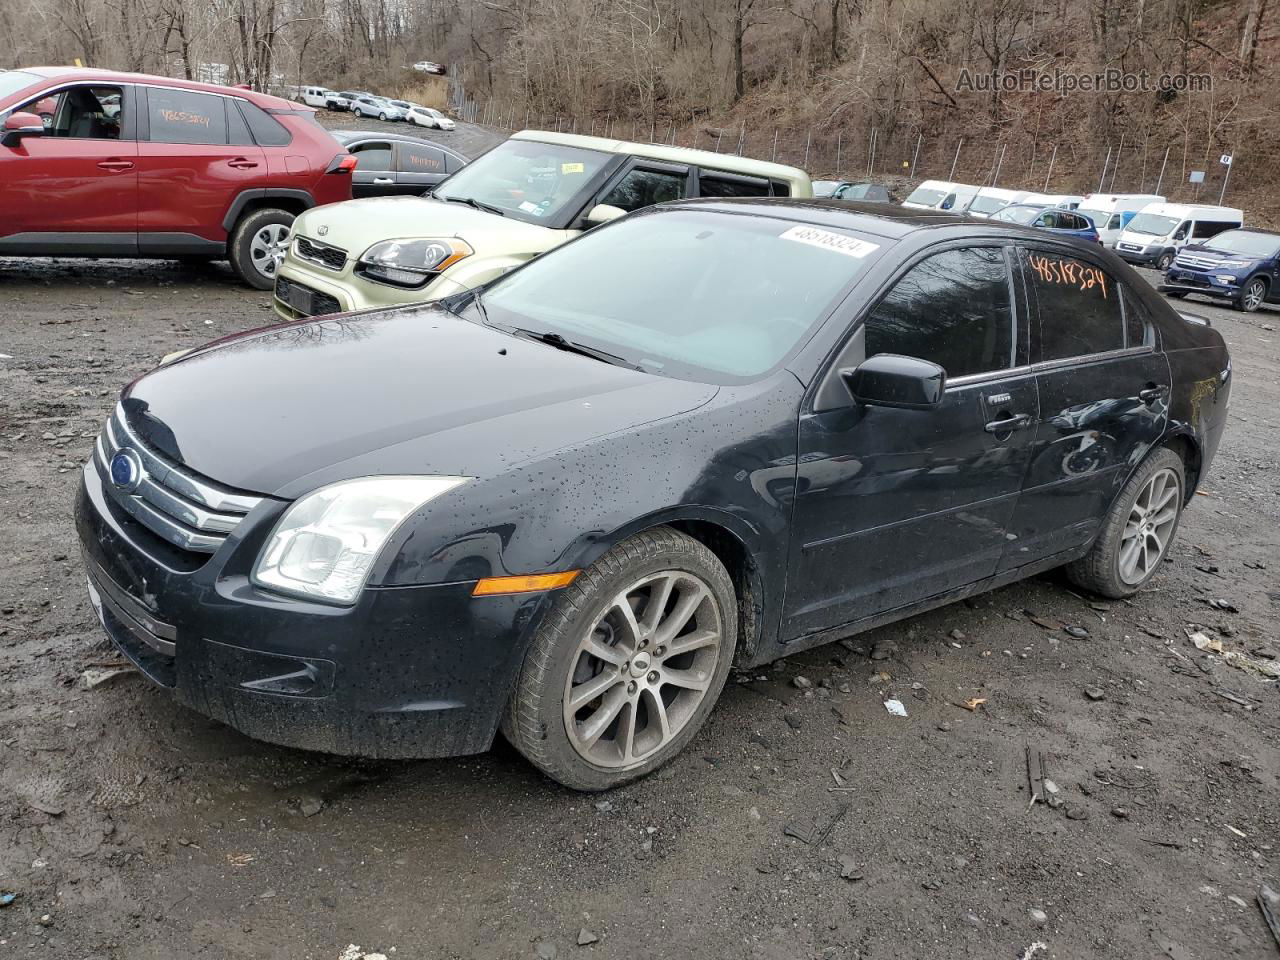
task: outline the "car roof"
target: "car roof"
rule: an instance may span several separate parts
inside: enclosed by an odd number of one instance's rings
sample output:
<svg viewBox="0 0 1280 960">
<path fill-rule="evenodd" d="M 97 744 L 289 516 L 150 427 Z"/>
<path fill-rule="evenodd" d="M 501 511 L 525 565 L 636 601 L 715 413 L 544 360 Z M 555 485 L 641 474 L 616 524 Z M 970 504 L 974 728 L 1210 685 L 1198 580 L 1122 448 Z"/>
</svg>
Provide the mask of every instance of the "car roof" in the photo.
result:
<svg viewBox="0 0 1280 960">
<path fill-rule="evenodd" d="M 809 176 L 798 168 L 773 162 L 756 160 L 731 154 L 658 144 L 648 144 L 608 138 L 537 130 L 524 130 L 512 135 L 511 139 L 562 145 L 605 152 L 638 156 L 647 158 L 707 167 L 744 175 L 777 179 L 793 183 L 811 183 Z"/>
<path fill-rule="evenodd" d="M 427 145 L 444 151 L 462 159 L 467 158 L 452 148 L 440 143 L 420 137 L 410 135 L 371 130 L 330 130 L 329 133 L 344 146 L 357 140 L 370 139 L 413 143 Z"/>
<path fill-rule="evenodd" d="M 923 231 L 951 227 L 984 228 L 1002 233 L 1018 227 L 1011 224 L 993 224 L 988 221 L 943 211 L 892 206 L 881 204 L 823 198 L 699 198 L 663 203 L 647 209 L 657 211 L 683 209 L 695 209 L 734 214 L 746 214 L 819 226 L 859 231 L 895 240 Z M 1035 237 L 1040 231 L 1023 230 Z"/>
<path fill-rule="evenodd" d="M 24 67 L 21 72 L 30 73 L 54 81 L 100 80 L 106 82 L 158 85 L 194 91 L 239 96 L 265 109 L 284 109 L 296 111 L 313 111 L 313 108 L 283 98 L 249 89 L 153 75 L 86 68 L 59 66 Z"/>
</svg>

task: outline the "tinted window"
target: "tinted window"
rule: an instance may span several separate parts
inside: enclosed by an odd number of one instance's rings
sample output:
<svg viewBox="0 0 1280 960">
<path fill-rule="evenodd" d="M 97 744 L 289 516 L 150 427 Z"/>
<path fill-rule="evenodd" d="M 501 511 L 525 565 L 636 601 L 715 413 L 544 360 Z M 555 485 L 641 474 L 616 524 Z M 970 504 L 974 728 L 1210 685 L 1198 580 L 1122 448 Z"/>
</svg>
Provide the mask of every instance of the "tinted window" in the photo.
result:
<svg viewBox="0 0 1280 960">
<path fill-rule="evenodd" d="M 1149 311 L 1136 294 L 1127 287 L 1122 287 L 1126 333 L 1125 340 L 1126 347 L 1130 348 L 1154 345 L 1154 331 L 1151 323 Z"/>
<path fill-rule="evenodd" d="M 1125 345 L 1120 292 L 1112 277 L 1100 268 L 1079 259 L 1037 250 L 1028 250 L 1026 254 L 1030 280 L 1036 296 L 1040 321 L 1040 361 L 1051 361 L 1119 349 Z"/>
<path fill-rule="evenodd" d="M 371 142 L 363 144 L 351 146 L 349 151 L 357 157 L 357 169 L 361 171 L 390 171 L 392 167 L 392 148 L 390 143 L 384 142 Z"/>
<path fill-rule="evenodd" d="M 451 174 L 465 166 L 467 161 L 452 154 L 445 154 L 447 172 Z"/>
<path fill-rule="evenodd" d="M 1013 323 L 1008 273 L 1003 249 L 982 247 L 951 250 L 929 257 L 910 269 L 868 316 L 865 327 L 866 356 L 888 353 L 927 359 L 942 366 L 950 378 L 1008 368 L 1013 364 Z"/>
<path fill-rule="evenodd" d="M 618 207 L 629 212 L 661 202 L 685 198 L 687 178 L 684 173 L 677 173 L 637 169 L 633 169 L 601 198 L 600 202 Z"/>
<path fill-rule="evenodd" d="M 1205 238 L 1212 237 L 1226 230 L 1238 227 L 1239 223 L 1228 221 L 1197 220 L 1193 225 L 1191 236 L 1195 238 Z"/>
<path fill-rule="evenodd" d="M 227 117 L 228 123 L 228 143 L 235 145 L 253 145 L 255 141 L 244 118 L 239 110 L 235 108 L 233 104 L 229 104 Z"/>
<path fill-rule="evenodd" d="M 703 170 L 699 178 L 699 190 L 702 197 L 730 198 L 735 197 L 763 197 L 771 195 L 768 181 L 731 177 Z"/>
<path fill-rule="evenodd" d="M 285 127 L 259 107 L 247 101 L 233 101 L 240 108 L 257 144 L 264 146 L 284 146 L 291 143 L 292 136 Z"/>
<path fill-rule="evenodd" d="M 227 124 L 224 98 L 212 95 L 185 91 L 149 88 L 147 92 L 149 107 L 149 139 L 153 142 L 188 144 L 227 144 Z"/>
<path fill-rule="evenodd" d="M 396 169 L 405 173 L 445 175 L 446 171 L 445 153 L 437 148 L 426 144 L 401 143 L 397 143 L 396 162 Z"/>
</svg>

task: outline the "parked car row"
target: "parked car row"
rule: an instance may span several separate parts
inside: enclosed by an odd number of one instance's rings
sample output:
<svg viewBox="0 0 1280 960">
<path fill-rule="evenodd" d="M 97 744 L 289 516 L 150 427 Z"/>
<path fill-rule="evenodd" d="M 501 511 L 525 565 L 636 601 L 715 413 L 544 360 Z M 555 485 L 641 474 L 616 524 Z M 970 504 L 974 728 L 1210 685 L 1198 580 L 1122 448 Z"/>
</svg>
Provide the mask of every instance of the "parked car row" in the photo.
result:
<svg viewBox="0 0 1280 960">
<path fill-rule="evenodd" d="M 316 86 L 306 86 L 301 89 L 300 100 L 308 105 L 333 111 L 349 111 L 359 116 L 385 121 L 406 122 L 426 128 L 445 130 L 453 130 L 456 126 L 455 122 L 439 110 L 408 101 L 383 97 L 364 91 L 335 91 L 328 88 Z"/>
</svg>

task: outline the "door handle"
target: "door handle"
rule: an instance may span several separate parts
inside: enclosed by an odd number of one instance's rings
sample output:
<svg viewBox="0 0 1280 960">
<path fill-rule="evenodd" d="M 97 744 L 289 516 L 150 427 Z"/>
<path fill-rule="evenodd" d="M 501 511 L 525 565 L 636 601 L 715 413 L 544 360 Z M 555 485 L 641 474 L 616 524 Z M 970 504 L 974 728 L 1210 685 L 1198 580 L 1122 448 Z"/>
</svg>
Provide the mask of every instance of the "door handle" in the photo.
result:
<svg viewBox="0 0 1280 960">
<path fill-rule="evenodd" d="M 394 184 L 395 180 L 389 177 L 374 177 L 373 184 L 386 185 Z"/>
<path fill-rule="evenodd" d="M 228 161 L 228 165 L 237 169 L 246 169 L 255 168 L 259 165 L 255 162 L 243 157 L 239 157 Z"/>
<path fill-rule="evenodd" d="M 1029 425 L 1031 421 L 1030 415 L 1023 413 L 1017 414 L 1007 414 L 998 419 L 990 421 L 984 427 L 985 431 L 993 434 L 1009 432 L 1014 430 L 1021 429 Z"/>
<path fill-rule="evenodd" d="M 1146 387 L 1138 392 L 1138 397 L 1144 404 L 1151 405 L 1165 398 L 1168 393 L 1168 387 L 1150 384 Z"/>
<path fill-rule="evenodd" d="M 114 171 L 121 171 L 130 169 L 134 167 L 134 163 L 130 161 L 114 158 L 109 158 L 98 163 L 97 166 L 102 169 Z"/>
</svg>

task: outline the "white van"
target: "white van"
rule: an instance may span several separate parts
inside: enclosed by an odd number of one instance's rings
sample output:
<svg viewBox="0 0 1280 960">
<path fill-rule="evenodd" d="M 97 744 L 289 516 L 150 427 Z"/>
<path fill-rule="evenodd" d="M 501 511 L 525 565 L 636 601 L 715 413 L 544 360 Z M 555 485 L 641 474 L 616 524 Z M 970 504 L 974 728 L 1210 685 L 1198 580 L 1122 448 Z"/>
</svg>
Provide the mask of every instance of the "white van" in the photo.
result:
<svg viewBox="0 0 1280 960">
<path fill-rule="evenodd" d="M 954 212 L 964 212 L 978 193 L 980 188 L 970 185 L 941 181 L 927 180 L 920 184 L 900 206 L 918 209 L 931 209 Z"/>
<path fill-rule="evenodd" d="M 1018 202 L 1023 203 L 1045 205 L 1071 210 L 1076 210 L 1084 198 L 1078 195 L 1062 195 L 1030 192 L 1023 194 Z"/>
<path fill-rule="evenodd" d="M 967 212 L 972 216 L 985 219 L 1005 205 L 1018 202 L 1028 194 L 1024 192 L 992 187 L 987 187 L 979 190 L 967 208 Z"/>
<path fill-rule="evenodd" d="M 1161 270 L 1167 269 L 1177 251 L 1188 244 L 1203 241 L 1229 229 L 1241 228 L 1244 223 L 1243 213 L 1240 209 L 1198 204 L 1152 203 L 1136 214 L 1124 228 L 1116 244 L 1116 252 L 1129 263 L 1152 265 Z"/>
<path fill-rule="evenodd" d="M 302 102 L 309 106 L 320 108 L 326 107 L 326 96 L 332 92 L 328 88 L 319 86 L 304 86 L 302 89 L 301 98 Z"/>
<path fill-rule="evenodd" d="M 1094 194 L 1086 195 L 1076 212 L 1087 216 L 1093 223 L 1104 246 L 1114 249 L 1123 229 L 1136 214 L 1154 203 L 1165 203 L 1166 197 L 1159 195 L 1125 194 Z"/>
</svg>

